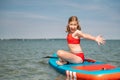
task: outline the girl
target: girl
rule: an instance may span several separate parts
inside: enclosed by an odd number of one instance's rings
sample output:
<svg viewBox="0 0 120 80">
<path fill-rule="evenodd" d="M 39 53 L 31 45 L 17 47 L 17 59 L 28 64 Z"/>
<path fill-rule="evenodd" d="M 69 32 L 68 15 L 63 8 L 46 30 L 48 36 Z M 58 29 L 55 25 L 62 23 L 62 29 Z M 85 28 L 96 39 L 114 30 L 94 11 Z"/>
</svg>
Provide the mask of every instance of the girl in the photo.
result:
<svg viewBox="0 0 120 80">
<path fill-rule="evenodd" d="M 102 36 L 98 35 L 99 36 L 95 37 L 89 34 L 83 33 L 81 30 L 81 28 L 79 24 L 78 18 L 75 16 L 71 16 L 68 21 L 68 24 L 66 28 L 66 32 L 68 32 L 67 39 L 68 47 L 70 51 L 68 52 L 69 51 L 59 50 L 57 51 L 57 55 L 59 58 L 59 59 L 56 63 L 59 65 L 63 65 L 67 63 L 67 62 L 74 63 L 80 63 L 84 62 L 84 54 L 80 45 L 80 38 L 83 38 L 96 41 L 98 44 L 98 45 L 103 44 L 105 43 L 104 38 L 103 40 Z"/>
</svg>

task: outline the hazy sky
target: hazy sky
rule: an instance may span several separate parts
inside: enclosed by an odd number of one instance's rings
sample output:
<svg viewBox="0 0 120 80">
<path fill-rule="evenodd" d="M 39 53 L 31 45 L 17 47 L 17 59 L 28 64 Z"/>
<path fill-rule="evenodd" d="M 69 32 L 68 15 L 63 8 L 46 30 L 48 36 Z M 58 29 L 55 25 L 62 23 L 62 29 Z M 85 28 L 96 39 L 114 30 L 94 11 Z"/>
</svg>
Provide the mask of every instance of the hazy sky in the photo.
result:
<svg viewBox="0 0 120 80">
<path fill-rule="evenodd" d="M 0 0 L 0 38 L 65 38 L 66 36 L 65 30 L 66 28 L 67 22 L 69 17 L 74 15 L 78 17 L 80 22 L 81 28 L 82 26 L 82 31 L 86 33 L 89 33 L 95 36 L 99 34 L 102 34 L 105 38 L 106 39 L 120 39 L 120 0 Z"/>
</svg>

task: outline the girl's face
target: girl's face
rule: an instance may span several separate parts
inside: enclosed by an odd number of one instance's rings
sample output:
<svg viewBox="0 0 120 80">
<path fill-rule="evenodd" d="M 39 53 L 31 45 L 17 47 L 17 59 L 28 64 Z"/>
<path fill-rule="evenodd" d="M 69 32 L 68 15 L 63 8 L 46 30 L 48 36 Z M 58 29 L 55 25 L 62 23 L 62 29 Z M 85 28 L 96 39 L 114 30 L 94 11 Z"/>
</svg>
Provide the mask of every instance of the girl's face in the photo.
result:
<svg viewBox="0 0 120 80">
<path fill-rule="evenodd" d="M 72 32 L 72 33 L 76 31 L 77 29 L 77 25 L 78 27 L 77 21 L 71 21 L 69 24 L 70 32 Z"/>
</svg>

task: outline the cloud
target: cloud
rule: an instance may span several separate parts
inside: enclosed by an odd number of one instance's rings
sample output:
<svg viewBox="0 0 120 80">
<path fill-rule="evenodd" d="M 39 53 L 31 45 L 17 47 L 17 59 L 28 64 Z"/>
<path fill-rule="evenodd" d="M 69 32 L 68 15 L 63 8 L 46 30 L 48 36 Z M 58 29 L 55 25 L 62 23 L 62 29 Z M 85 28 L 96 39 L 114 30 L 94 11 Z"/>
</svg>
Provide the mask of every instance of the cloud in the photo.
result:
<svg viewBox="0 0 120 80">
<path fill-rule="evenodd" d="M 93 10 L 91 11 L 96 10 L 101 10 L 102 9 L 100 5 L 98 4 L 94 4 L 94 5 L 90 3 L 92 2 L 93 4 L 93 1 L 96 2 L 93 0 L 90 1 L 86 0 L 88 1 L 84 0 L 86 1 L 74 1 L 66 0 L 62 0 L 60 5 L 63 5 L 69 7 L 73 9 L 74 7 L 74 9 L 83 10 Z"/>
<path fill-rule="evenodd" d="M 26 18 L 37 19 L 48 20 L 52 19 L 47 15 L 42 15 L 29 12 L 25 12 L 11 11 L 2 11 L 0 14 L 5 16 L 6 17 L 10 17 L 8 16 L 15 17 L 19 17 Z M 1 17 L 2 17 L 2 16 L 1 15 Z"/>
</svg>

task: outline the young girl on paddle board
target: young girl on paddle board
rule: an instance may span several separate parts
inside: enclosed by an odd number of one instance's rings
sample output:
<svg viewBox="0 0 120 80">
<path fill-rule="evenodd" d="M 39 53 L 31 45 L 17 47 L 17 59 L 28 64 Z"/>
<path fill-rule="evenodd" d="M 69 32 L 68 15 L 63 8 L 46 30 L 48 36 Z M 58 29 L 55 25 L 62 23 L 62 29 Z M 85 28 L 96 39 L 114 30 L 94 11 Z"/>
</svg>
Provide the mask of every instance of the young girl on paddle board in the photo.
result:
<svg viewBox="0 0 120 80">
<path fill-rule="evenodd" d="M 68 52 L 69 51 L 59 50 L 57 51 L 57 55 L 59 58 L 59 59 L 56 63 L 59 65 L 63 65 L 67 63 L 67 62 L 74 63 L 83 63 L 84 61 L 85 56 L 84 58 L 84 52 L 83 52 L 81 47 L 80 44 L 80 38 L 84 38 L 87 39 L 92 40 L 98 43 L 98 45 L 103 44 L 105 43 L 104 38 L 103 40 L 102 36 L 99 35 L 95 37 L 89 34 L 83 33 L 81 30 L 81 26 L 79 24 L 78 18 L 75 16 L 71 16 L 68 21 L 67 27 L 66 28 L 66 32 L 68 33 L 66 38 L 68 45 L 68 47 L 70 51 Z"/>
</svg>

